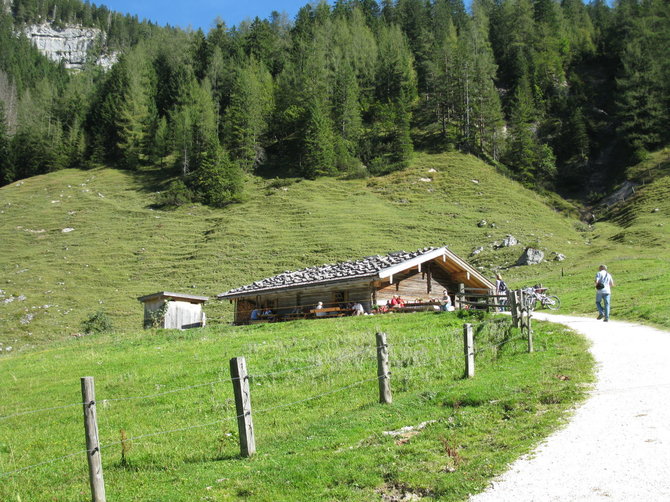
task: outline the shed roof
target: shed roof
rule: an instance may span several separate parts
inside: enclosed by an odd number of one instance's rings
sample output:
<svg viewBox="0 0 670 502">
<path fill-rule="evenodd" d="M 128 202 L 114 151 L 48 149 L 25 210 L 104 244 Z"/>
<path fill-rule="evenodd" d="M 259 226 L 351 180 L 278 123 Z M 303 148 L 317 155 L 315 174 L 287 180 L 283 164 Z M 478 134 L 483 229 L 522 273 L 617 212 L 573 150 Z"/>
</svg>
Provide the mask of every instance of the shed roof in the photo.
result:
<svg viewBox="0 0 670 502">
<path fill-rule="evenodd" d="M 177 293 L 167 292 L 159 292 L 141 297 L 137 297 L 140 302 L 145 302 L 150 300 L 157 299 L 166 298 L 174 300 L 183 300 L 198 303 L 203 303 L 209 300 L 209 297 Z"/>
<path fill-rule="evenodd" d="M 397 251 L 384 256 L 378 255 L 370 256 L 357 260 L 306 268 L 296 271 L 286 271 L 278 275 L 257 281 L 253 283 L 230 290 L 217 296 L 218 299 L 230 299 L 282 290 L 362 278 L 385 278 L 412 267 L 439 257 L 448 258 L 458 263 L 460 269 L 477 278 L 478 282 L 489 287 L 494 286 L 486 278 L 444 246 L 439 248 L 433 247 L 427 247 L 413 252 Z"/>
</svg>

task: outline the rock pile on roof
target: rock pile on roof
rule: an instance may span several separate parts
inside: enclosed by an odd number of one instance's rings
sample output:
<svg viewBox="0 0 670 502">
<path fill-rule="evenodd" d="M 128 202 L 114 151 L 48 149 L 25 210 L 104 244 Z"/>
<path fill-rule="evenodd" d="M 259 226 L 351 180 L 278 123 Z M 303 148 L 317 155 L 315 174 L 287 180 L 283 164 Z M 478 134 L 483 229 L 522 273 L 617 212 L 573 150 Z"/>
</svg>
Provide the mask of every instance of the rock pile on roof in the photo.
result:
<svg viewBox="0 0 670 502">
<path fill-rule="evenodd" d="M 329 281 L 374 275 L 383 270 L 430 252 L 438 248 L 428 247 L 412 252 L 399 251 L 383 256 L 379 255 L 371 256 L 358 260 L 306 268 L 298 271 L 286 271 L 275 276 L 233 289 L 219 295 L 218 297 L 242 293 L 254 292 L 298 285 L 312 284 Z"/>
</svg>

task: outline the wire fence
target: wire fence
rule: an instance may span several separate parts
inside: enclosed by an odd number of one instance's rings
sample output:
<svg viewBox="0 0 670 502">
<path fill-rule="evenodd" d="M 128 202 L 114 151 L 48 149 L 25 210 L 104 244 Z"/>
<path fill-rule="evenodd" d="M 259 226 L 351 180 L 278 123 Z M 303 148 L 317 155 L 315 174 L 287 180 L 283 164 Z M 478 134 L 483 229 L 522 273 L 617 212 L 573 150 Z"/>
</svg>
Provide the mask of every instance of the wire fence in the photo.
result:
<svg viewBox="0 0 670 502">
<path fill-rule="evenodd" d="M 322 360 L 313 364 L 295 366 L 280 370 L 248 375 L 244 378 L 251 380 L 274 377 L 286 374 L 294 374 L 321 367 L 332 366 L 337 363 L 360 357 L 383 348 L 379 345 L 371 344 L 358 351 L 343 354 L 335 358 L 329 358 L 324 356 Z M 244 415 L 230 415 L 216 420 L 175 428 L 141 434 L 116 441 L 100 444 L 100 449 L 107 449 L 113 446 L 149 438 L 215 426 L 223 423 L 240 419 Z M 289 408 L 336 394 L 388 377 L 389 375 L 378 375 L 311 396 L 254 410 L 254 415 L 268 413 L 272 411 Z M 136 400 L 147 400 L 158 397 L 237 380 L 228 375 L 218 379 L 154 393 L 121 397 L 98 399 L 98 403 L 120 402 Z M 0 479 L 85 454 L 89 450 L 79 450 L 74 452 L 59 456 L 10 471 L 0 472 Z M 453 341 L 453 338 L 443 335 L 434 335 L 428 337 L 405 339 L 399 342 L 387 344 L 383 347 L 410 347 L 427 342 L 438 342 Z M 83 402 L 23 411 L 0 417 L 1 420 L 44 412 L 80 406 L 85 406 Z M 497 349 L 504 345 L 523 338 L 523 334 L 515 337 L 504 339 L 477 349 L 476 354 L 482 354 L 488 350 Z M 463 357 L 463 354 L 454 354 L 441 358 L 442 363 L 446 364 Z M 435 361 L 430 361 L 420 364 L 411 364 L 407 369 L 429 366 L 435 367 Z M 453 386 L 458 386 L 458 381 Z"/>
</svg>

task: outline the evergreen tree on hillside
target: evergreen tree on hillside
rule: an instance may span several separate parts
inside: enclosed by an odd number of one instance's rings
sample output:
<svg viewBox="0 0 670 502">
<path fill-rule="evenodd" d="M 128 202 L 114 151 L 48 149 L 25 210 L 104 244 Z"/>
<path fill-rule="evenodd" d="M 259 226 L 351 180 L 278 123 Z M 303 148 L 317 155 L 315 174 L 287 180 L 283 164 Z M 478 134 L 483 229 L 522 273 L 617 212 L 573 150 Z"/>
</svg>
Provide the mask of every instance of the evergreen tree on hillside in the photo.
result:
<svg viewBox="0 0 670 502">
<path fill-rule="evenodd" d="M 0 99 L 0 186 L 10 183 L 15 180 L 15 175 L 10 156 L 10 140 L 8 132 L 4 103 Z"/>
<path fill-rule="evenodd" d="M 274 98 L 272 77 L 263 64 L 252 58 L 246 65 L 236 69 L 230 96 L 230 103 L 225 113 L 224 137 L 233 159 L 238 161 L 243 169 L 250 170 L 262 163 L 265 157 L 263 145 L 263 137 L 268 128 L 268 123 L 273 107 Z"/>
<path fill-rule="evenodd" d="M 537 160 L 533 120 L 533 105 L 528 83 L 524 81 L 517 88 L 512 106 L 510 121 L 510 132 L 508 140 L 508 149 L 505 160 L 519 176 L 522 180 L 528 182 L 532 181 L 534 165 Z"/>
<path fill-rule="evenodd" d="M 621 58 L 622 64 L 620 75 L 617 79 L 617 113 L 620 123 L 619 130 L 634 150 L 657 148 L 670 139 L 670 129 L 667 118 L 670 111 L 670 56 L 668 50 L 670 46 L 670 6 L 665 2 L 654 0 L 645 4 L 640 16 L 634 19 L 625 41 Z"/>
<path fill-rule="evenodd" d="M 129 69 L 126 88 L 122 100 L 118 105 L 116 121 L 117 132 L 119 139 L 117 146 L 119 150 L 121 163 L 125 167 L 131 169 L 137 168 L 146 158 L 150 150 L 151 130 L 156 119 L 156 109 L 154 100 L 156 81 L 156 77 L 147 54 L 143 51 L 135 50 L 128 57 L 127 62 Z"/>
<path fill-rule="evenodd" d="M 313 179 L 318 176 L 335 174 L 335 159 L 333 127 L 328 112 L 324 107 L 323 103 L 319 101 L 315 101 L 308 107 L 307 112 L 306 130 L 304 134 L 302 162 L 301 161 L 302 174 L 307 178 Z"/>
<path fill-rule="evenodd" d="M 377 161 L 390 166 L 405 166 L 411 157 L 413 150 L 410 134 L 412 111 L 417 95 L 417 83 L 413 63 L 413 58 L 406 39 L 399 27 L 395 25 L 380 31 L 378 40 L 379 52 L 376 82 L 376 103 L 374 119 L 375 123 L 373 131 Z"/>
</svg>

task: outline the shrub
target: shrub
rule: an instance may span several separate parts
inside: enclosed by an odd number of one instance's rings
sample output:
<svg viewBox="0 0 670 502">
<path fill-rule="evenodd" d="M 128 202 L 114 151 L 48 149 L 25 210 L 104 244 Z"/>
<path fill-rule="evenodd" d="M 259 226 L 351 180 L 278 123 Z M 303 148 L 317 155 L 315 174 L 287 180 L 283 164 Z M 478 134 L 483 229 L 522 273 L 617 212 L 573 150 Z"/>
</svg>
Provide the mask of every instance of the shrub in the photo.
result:
<svg viewBox="0 0 670 502">
<path fill-rule="evenodd" d="M 97 311 L 82 322 L 82 330 L 87 334 L 97 334 L 109 332 L 113 330 L 113 326 L 110 319 L 104 311 Z"/>
<path fill-rule="evenodd" d="M 187 187 L 183 181 L 179 180 L 176 180 L 171 182 L 168 188 L 157 197 L 157 205 L 161 207 L 178 207 L 193 201 L 193 192 Z"/>
</svg>

